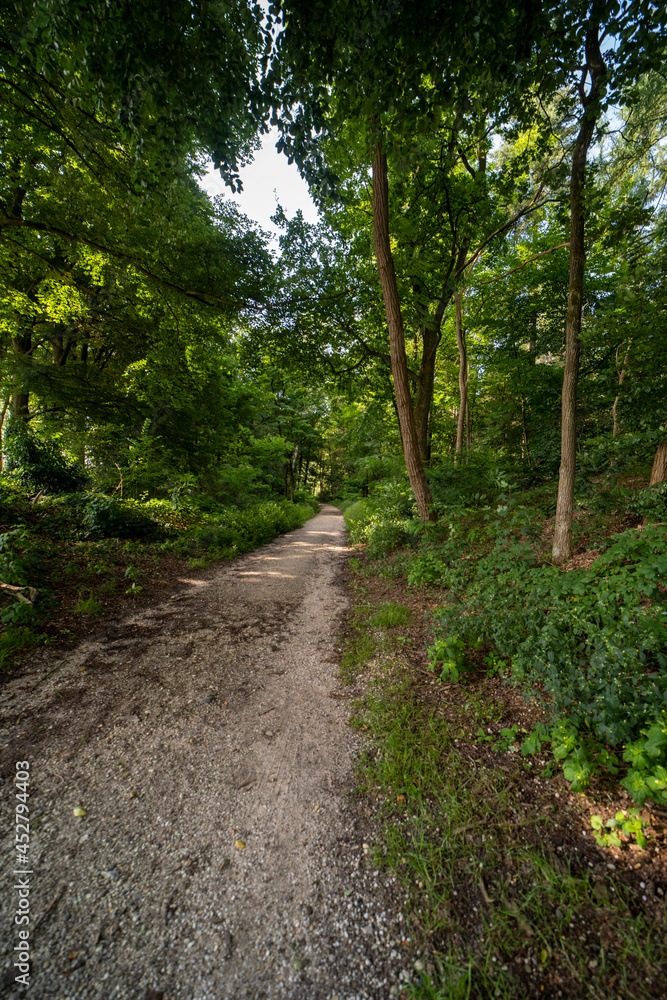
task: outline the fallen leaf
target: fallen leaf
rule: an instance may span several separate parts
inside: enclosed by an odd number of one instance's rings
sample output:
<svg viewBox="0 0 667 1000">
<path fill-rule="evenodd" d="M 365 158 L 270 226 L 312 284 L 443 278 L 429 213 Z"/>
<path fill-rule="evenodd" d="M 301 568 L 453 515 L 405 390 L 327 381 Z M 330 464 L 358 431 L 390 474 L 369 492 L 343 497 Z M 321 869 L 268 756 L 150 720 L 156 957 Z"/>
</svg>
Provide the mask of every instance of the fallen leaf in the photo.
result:
<svg viewBox="0 0 667 1000">
<path fill-rule="evenodd" d="M 240 850 L 244 849 L 246 845 L 244 841 L 240 839 L 236 839 L 235 844 L 236 848 Z"/>
<path fill-rule="evenodd" d="M 87 816 L 87 811 L 84 807 L 80 806 L 73 807 L 73 816 L 81 818 Z"/>
</svg>

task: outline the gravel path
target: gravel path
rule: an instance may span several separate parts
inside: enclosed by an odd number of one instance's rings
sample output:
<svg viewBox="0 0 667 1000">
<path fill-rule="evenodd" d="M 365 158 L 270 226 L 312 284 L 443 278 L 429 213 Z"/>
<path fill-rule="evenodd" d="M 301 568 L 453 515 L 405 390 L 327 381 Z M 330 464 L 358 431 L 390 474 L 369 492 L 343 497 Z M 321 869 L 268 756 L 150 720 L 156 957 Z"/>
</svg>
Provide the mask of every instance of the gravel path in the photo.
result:
<svg viewBox="0 0 667 1000">
<path fill-rule="evenodd" d="M 338 617 L 348 602 L 338 576 L 344 556 L 343 518 L 335 508 L 326 507 L 303 527 L 246 556 L 189 579 L 173 598 L 133 613 L 59 658 L 45 651 L 0 692 L 3 836 L 1 909 L 3 996 L 23 996 L 11 972 L 17 936 L 13 863 L 16 760 L 30 761 L 30 998 L 185 1000 L 384 998 L 397 993 L 397 980 L 406 976 L 401 918 L 391 914 L 395 886 L 373 868 L 354 807 L 347 799 L 356 745 L 338 683 L 334 651 Z"/>
</svg>

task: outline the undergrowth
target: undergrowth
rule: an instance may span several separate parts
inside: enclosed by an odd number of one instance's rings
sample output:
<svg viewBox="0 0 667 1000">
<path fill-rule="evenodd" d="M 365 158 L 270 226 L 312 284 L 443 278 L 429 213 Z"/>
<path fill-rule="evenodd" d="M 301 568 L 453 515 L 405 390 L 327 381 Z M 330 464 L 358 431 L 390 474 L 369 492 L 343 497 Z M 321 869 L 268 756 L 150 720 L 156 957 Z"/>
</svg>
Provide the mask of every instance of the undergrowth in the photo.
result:
<svg viewBox="0 0 667 1000">
<path fill-rule="evenodd" d="M 419 953 L 396 993 L 412 1000 L 525 1000 L 529 997 L 619 999 L 661 998 L 666 957 L 664 907 L 648 913 L 629 884 L 615 878 L 590 838 L 572 839 L 571 826 L 582 821 L 559 806 L 552 775 L 547 743 L 537 740 L 533 755 L 523 756 L 518 749 L 527 736 L 518 725 L 499 727 L 507 708 L 465 673 L 465 685 L 438 685 L 435 673 L 430 681 L 406 655 L 399 628 L 378 634 L 373 622 L 387 602 L 374 601 L 370 579 L 382 565 L 352 559 L 353 585 L 357 596 L 350 616 L 343 658 L 345 679 L 362 685 L 364 695 L 354 706 L 352 723 L 368 737 L 359 761 L 359 796 L 374 805 L 379 824 L 375 861 L 398 877 Z M 597 837 L 642 838 L 645 825 L 638 810 L 618 812 L 612 822 L 593 815 L 592 830 Z"/>
<path fill-rule="evenodd" d="M 603 515 L 624 500 L 628 509 L 660 513 L 664 490 L 654 488 L 623 497 L 616 489 L 612 501 L 604 491 L 588 499 L 579 521 L 579 535 L 592 550 L 584 565 L 564 571 L 550 564 L 544 544 L 544 491 L 533 505 L 503 495 L 495 506 L 453 508 L 435 524 L 426 525 L 399 515 L 401 500 L 383 505 L 381 500 L 355 502 L 345 513 L 353 541 L 365 541 L 367 557 L 383 561 L 385 574 L 404 575 L 413 588 L 436 587 L 445 592 L 441 609 L 433 616 L 430 667 L 443 681 L 456 681 L 468 671 L 487 670 L 541 702 L 550 720 L 524 739 L 525 755 L 549 743 L 574 791 L 584 790 L 596 775 L 617 778 L 639 806 L 648 799 L 667 805 L 667 585 L 667 526 L 658 522 L 605 534 Z"/>
<path fill-rule="evenodd" d="M 125 500 L 96 491 L 68 493 L 34 493 L 34 485 L 10 475 L 0 485 L 0 669 L 11 664 L 20 655 L 44 643 L 72 637 L 76 629 L 59 622 L 65 612 L 82 622 L 104 614 L 111 599 L 138 598 L 158 573 L 158 567 L 168 557 L 188 558 L 192 567 L 199 567 L 249 551 L 306 522 L 320 507 L 312 497 L 295 504 L 285 500 L 261 501 L 243 509 L 220 506 L 209 500 L 204 506 L 193 503 L 177 503 L 146 498 Z M 72 487 L 59 465 L 54 472 L 62 475 L 65 486 Z"/>
</svg>

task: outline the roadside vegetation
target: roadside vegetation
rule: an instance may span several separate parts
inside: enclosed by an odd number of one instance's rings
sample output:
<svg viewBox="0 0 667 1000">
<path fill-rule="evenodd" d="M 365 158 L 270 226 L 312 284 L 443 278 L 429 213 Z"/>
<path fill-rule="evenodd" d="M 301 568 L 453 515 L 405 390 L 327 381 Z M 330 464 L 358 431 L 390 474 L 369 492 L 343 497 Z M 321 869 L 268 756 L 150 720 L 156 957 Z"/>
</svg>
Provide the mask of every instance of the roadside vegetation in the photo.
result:
<svg viewBox="0 0 667 1000">
<path fill-rule="evenodd" d="M 117 499 L 98 490 L 59 494 L 33 493 L 6 475 L 0 486 L 0 670 L 41 645 L 70 643 L 90 631 L 101 617 L 121 614 L 127 601 L 142 601 L 179 588 L 179 578 L 218 560 L 232 558 L 302 524 L 318 510 L 319 504 L 310 497 L 296 503 L 277 497 L 270 500 L 256 500 L 241 508 L 216 504 L 210 497 L 178 502 L 153 499 Z"/>
<path fill-rule="evenodd" d="M 665 896 L 667 889 L 667 662 L 665 586 L 667 555 L 664 488 L 648 488 L 637 474 L 604 482 L 580 496 L 576 514 L 578 553 L 562 569 L 552 566 L 549 547 L 556 484 L 522 489 L 508 473 L 497 487 L 465 467 L 451 473 L 450 488 L 461 490 L 437 522 L 427 525 L 418 520 L 401 483 L 384 483 L 374 498 L 341 500 L 352 540 L 360 549 L 348 562 L 355 596 L 342 655 L 342 675 L 356 698 L 351 719 L 369 738 L 359 766 L 359 796 L 380 824 L 375 858 L 400 876 L 419 954 L 403 995 L 420 1000 L 499 997 L 662 997 L 667 959 Z"/>
</svg>

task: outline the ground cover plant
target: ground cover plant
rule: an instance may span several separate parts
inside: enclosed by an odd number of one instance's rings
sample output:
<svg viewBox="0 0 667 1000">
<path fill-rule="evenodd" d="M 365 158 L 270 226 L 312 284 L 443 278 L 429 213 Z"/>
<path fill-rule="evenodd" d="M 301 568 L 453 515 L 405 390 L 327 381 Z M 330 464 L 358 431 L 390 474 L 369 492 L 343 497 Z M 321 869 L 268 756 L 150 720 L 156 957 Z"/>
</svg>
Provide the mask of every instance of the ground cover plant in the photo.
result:
<svg viewBox="0 0 667 1000">
<path fill-rule="evenodd" d="M 429 667 L 442 680 L 456 681 L 469 670 L 484 669 L 522 690 L 527 697 L 539 700 L 547 711 L 547 721 L 525 737 L 522 748 L 527 755 L 547 742 L 575 791 L 586 789 L 595 775 L 616 776 L 639 807 L 648 799 L 667 805 L 667 592 L 663 582 L 667 574 L 667 530 L 664 525 L 633 514 L 638 499 L 627 499 L 625 530 L 617 532 L 615 519 L 604 529 L 597 514 L 605 499 L 602 491 L 588 505 L 593 514 L 582 508 L 578 534 L 583 554 L 564 570 L 551 565 L 545 537 L 545 511 L 524 495 L 501 495 L 500 502 L 474 507 L 460 505 L 431 526 L 397 517 L 391 504 L 383 522 L 382 499 L 352 505 L 351 538 L 366 541 L 368 554 L 390 556 L 391 571 L 404 572 L 411 587 L 438 586 L 444 599 L 432 618 Z M 413 545 L 400 547 L 407 537 Z"/>
<path fill-rule="evenodd" d="M 344 675 L 354 698 L 351 720 L 367 738 L 359 763 L 358 799 L 376 824 L 375 862 L 390 867 L 401 878 L 411 922 L 412 972 L 400 995 L 418 1000 L 505 997 L 662 997 L 666 963 L 667 811 L 654 801 L 635 807 L 628 792 L 608 772 L 579 793 L 560 768 L 550 742 L 534 736 L 545 731 L 550 713 L 544 702 L 525 699 L 517 688 L 504 682 L 496 661 L 481 646 L 470 654 L 457 681 L 449 670 L 439 677 L 441 663 L 461 656 L 460 646 L 433 657 L 432 617 L 448 592 L 431 584 L 412 585 L 392 566 L 397 556 L 372 561 L 360 555 L 351 560 L 350 582 L 356 595 L 343 648 Z M 412 627 L 378 628 L 372 619 L 389 602 L 412 609 Z"/>
</svg>

